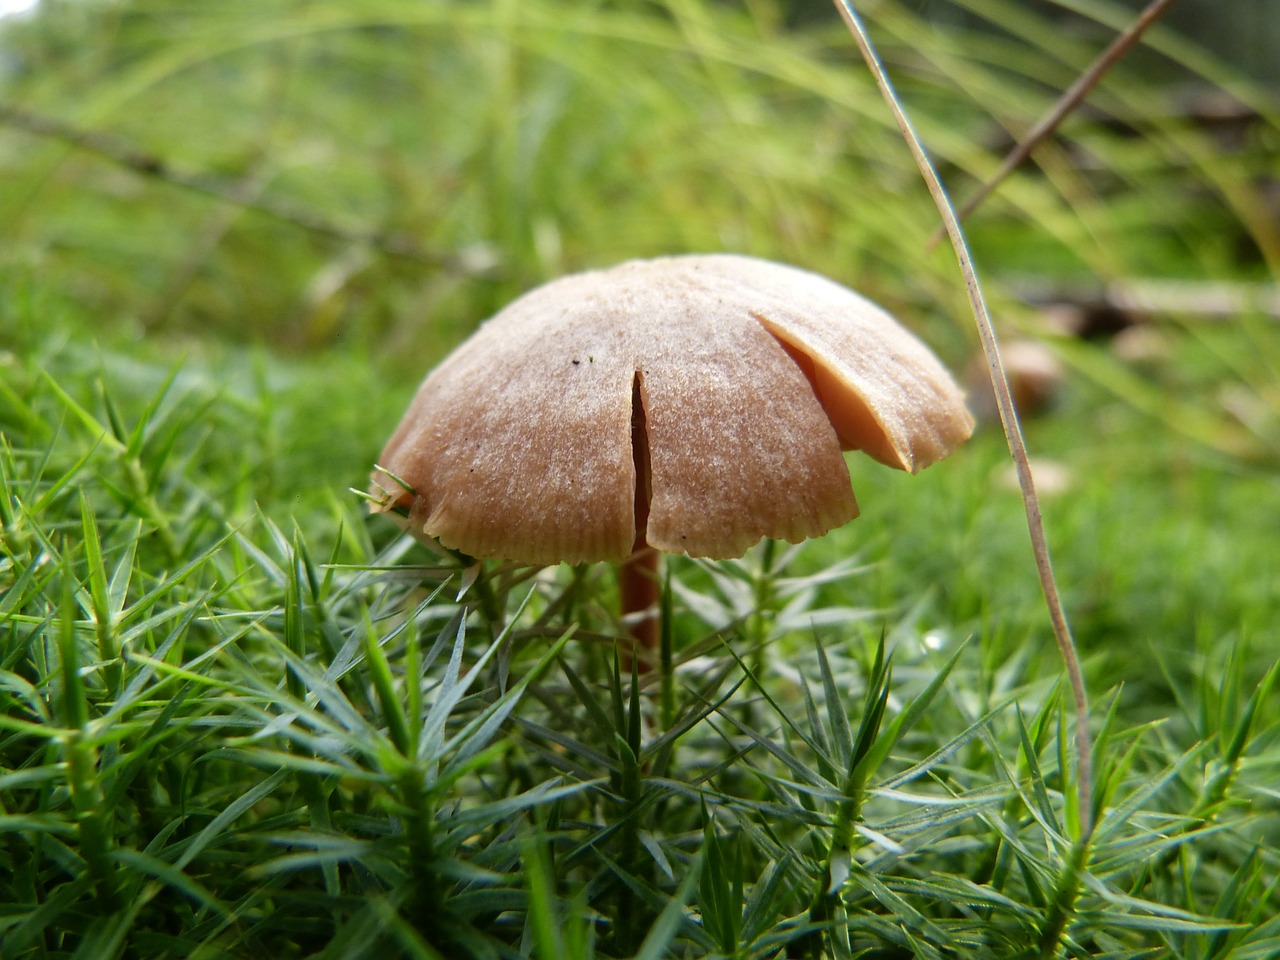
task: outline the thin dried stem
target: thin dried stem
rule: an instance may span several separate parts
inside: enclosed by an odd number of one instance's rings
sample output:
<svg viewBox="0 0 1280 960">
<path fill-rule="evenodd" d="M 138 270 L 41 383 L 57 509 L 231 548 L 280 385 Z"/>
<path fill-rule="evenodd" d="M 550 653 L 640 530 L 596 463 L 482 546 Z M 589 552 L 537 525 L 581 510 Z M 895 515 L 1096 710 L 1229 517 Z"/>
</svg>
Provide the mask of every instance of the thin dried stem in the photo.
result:
<svg viewBox="0 0 1280 960">
<path fill-rule="evenodd" d="M 1078 776 L 1077 780 L 1081 837 L 1086 843 L 1092 832 L 1092 744 L 1088 721 L 1088 699 L 1077 651 L 1060 598 L 1054 574 L 1025 443 L 1012 398 L 1009 382 L 1004 369 L 992 321 L 959 220 L 935 169 L 902 106 L 851 0 L 835 0 L 836 6 L 853 37 L 895 119 L 941 215 L 962 273 L 990 374 L 999 413 L 1018 476 L 1037 569 L 1058 647 L 1066 669 L 1074 699 Z"/>
<path fill-rule="evenodd" d="M 1160 18 L 1171 5 L 1174 0 L 1152 0 L 1126 31 L 1119 35 L 1057 101 L 1051 109 L 1009 153 L 998 170 L 957 210 L 957 219 L 962 221 L 993 193 L 1009 174 L 1027 160 L 1032 153 L 1088 95 L 1112 66 L 1125 56 L 1146 30 Z M 940 229 L 930 239 L 927 249 L 931 249 L 943 238 L 944 230 Z"/>
</svg>

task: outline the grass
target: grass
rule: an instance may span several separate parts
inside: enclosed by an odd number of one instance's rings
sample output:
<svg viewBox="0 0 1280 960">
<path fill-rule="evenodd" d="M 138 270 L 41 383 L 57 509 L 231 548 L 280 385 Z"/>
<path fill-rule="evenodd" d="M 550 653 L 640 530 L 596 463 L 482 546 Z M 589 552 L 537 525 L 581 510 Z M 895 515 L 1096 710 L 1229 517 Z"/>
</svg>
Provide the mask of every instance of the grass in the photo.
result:
<svg viewBox="0 0 1280 960">
<path fill-rule="evenodd" d="M 59 7 L 14 31 L 4 101 L 112 134 L 179 165 L 343 226 L 348 241 L 216 200 L 14 129 L 0 142 L 0 789 L 0 955 L 7 957 L 1115 957 L 1269 958 L 1280 950 L 1280 820 L 1275 567 L 1279 328 L 1259 313 L 1216 324 L 1194 317 L 1156 317 L 1160 359 L 1133 367 L 1101 344 L 1046 334 L 1006 290 L 1024 275 L 1275 279 L 1257 178 L 1276 148 L 1276 109 L 1263 93 L 1159 30 L 1152 40 L 1263 110 L 1238 150 L 1160 109 L 1169 94 L 1122 65 L 1097 96 L 1129 129 L 1082 117 L 971 224 L 975 251 L 1007 331 L 1037 331 L 1070 371 L 1056 409 L 1026 424 L 1033 456 L 1065 465 L 1069 486 L 1044 498 L 1045 521 L 1094 698 L 1097 833 L 1086 851 L 1076 838 L 1069 712 L 1002 438 L 988 426 L 949 461 L 910 479 L 851 457 L 863 518 L 815 543 L 764 545 L 740 561 L 671 563 L 673 682 L 665 693 L 619 667 L 611 571 L 486 569 L 466 592 L 467 571 L 368 518 L 355 495 L 423 369 L 512 292 L 560 271 L 646 253 L 731 247 L 825 269 L 901 309 L 959 368 L 970 344 L 952 264 L 920 252 L 936 220 L 836 21 L 791 30 L 777 7 L 330 4 L 224 4 L 188 8 L 159 3 Z M 996 34 L 923 30 L 905 5 L 868 5 L 868 19 L 924 135 L 953 183 L 994 170 L 991 125 L 1024 130 L 1096 51 L 1008 3 L 965 3 L 1005 25 Z M 367 233 L 413 239 L 418 259 L 370 243 Z"/>
</svg>

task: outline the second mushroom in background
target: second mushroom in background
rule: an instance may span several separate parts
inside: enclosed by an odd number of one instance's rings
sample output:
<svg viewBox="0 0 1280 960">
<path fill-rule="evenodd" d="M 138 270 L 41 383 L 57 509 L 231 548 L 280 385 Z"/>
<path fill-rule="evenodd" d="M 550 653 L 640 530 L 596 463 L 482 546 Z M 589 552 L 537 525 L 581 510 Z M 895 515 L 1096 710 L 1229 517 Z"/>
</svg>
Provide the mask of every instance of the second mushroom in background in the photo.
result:
<svg viewBox="0 0 1280 960">
<path fill-rule="evenodd" d="M 656 550 L 720 559 L 738 557 L 765 536 L 795 542 L 821 535 L 859 514 L 842 450 L 863 450 L 883 463 L 912 473 L 940 459 L 971 434 L 974 425 L 959 388 L 932 352 L 881 308 L 839 284 L 805 270 L 744 256 L 721 254 L 661 258 L 568 276 L 532 290 L 494 316 L 428 375 L 383 452 L 374 478 L 378 509 L 401 516 L 413 535 L 475 557 L 538 564 L 627 561 L 622 570 L 624 615 L 657 606 Z M 633 632 L 643 645 L 654 644 L 653 613 Z"/>
</svg>

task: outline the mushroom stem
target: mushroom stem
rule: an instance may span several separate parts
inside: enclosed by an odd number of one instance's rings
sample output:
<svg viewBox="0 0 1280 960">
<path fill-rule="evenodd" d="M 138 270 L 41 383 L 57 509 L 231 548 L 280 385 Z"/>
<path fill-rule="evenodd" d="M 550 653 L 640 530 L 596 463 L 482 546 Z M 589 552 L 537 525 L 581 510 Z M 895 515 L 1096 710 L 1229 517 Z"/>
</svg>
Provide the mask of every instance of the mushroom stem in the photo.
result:
<svg viewBox="0 0 1280 960">
<path fill-rule="evenodd" d="M 637 659 L 640 672 L 647 672 L 652 666 L 658 645 L 660 588 L 658 551 L 647 544 L 642 536 L 638 536 L 631 555 L 619 568 L 619 601 L 622 620 L 633 640 L 632 648 L 623 656 L 623 667 L 628 669 L 632 656 Z"/>
</svg>

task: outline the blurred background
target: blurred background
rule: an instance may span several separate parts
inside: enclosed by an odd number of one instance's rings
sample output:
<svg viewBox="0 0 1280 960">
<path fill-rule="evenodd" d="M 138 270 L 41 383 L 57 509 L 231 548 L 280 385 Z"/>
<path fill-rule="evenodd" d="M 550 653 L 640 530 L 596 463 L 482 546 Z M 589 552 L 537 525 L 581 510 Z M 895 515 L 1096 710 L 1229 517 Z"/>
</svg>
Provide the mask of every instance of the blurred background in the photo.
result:
<svg viewBox="0 0 1280 960">
<path fill-rule="evenodd" d="M 818 0 L 567 2 L 563 0 L 233 0 L 196 4 L 159 0 L 46 0 L 0 21 L 0 279 L 11 290 L 33 278 L 92 314 L 95 324 L 134 336 L 194 334 L 261 341 L 289 351 L 342 343 L 368 351 L 391 371 L 416 375 L 510 297 L 555 274 L 632 257 L 693 250 L 736 250 L 800 264 L 838 278 L 900 311 L 954 361 L 973 345 L 951 252 L 927 246 L 938 221 L 926 192 L 834 9 Z M 1183 0 L 969 223 L 973 245 L 1007 328 L 1037 326 L 1045 310 L 1076 324 L 1126 325 L 1129 309 L 1112 288 L 1129 283 L 1163 304 L 1187 282 L 1209 313 L 1272 306 L 1265 288 L 1280 269 L 1277 96 L 1278 15 L 1272 0 Z M 860 5 L 907 105 L 956 198 L 966 197 L 1141 6 L 1097 0 L 870 0 Z"/>
</svg>

